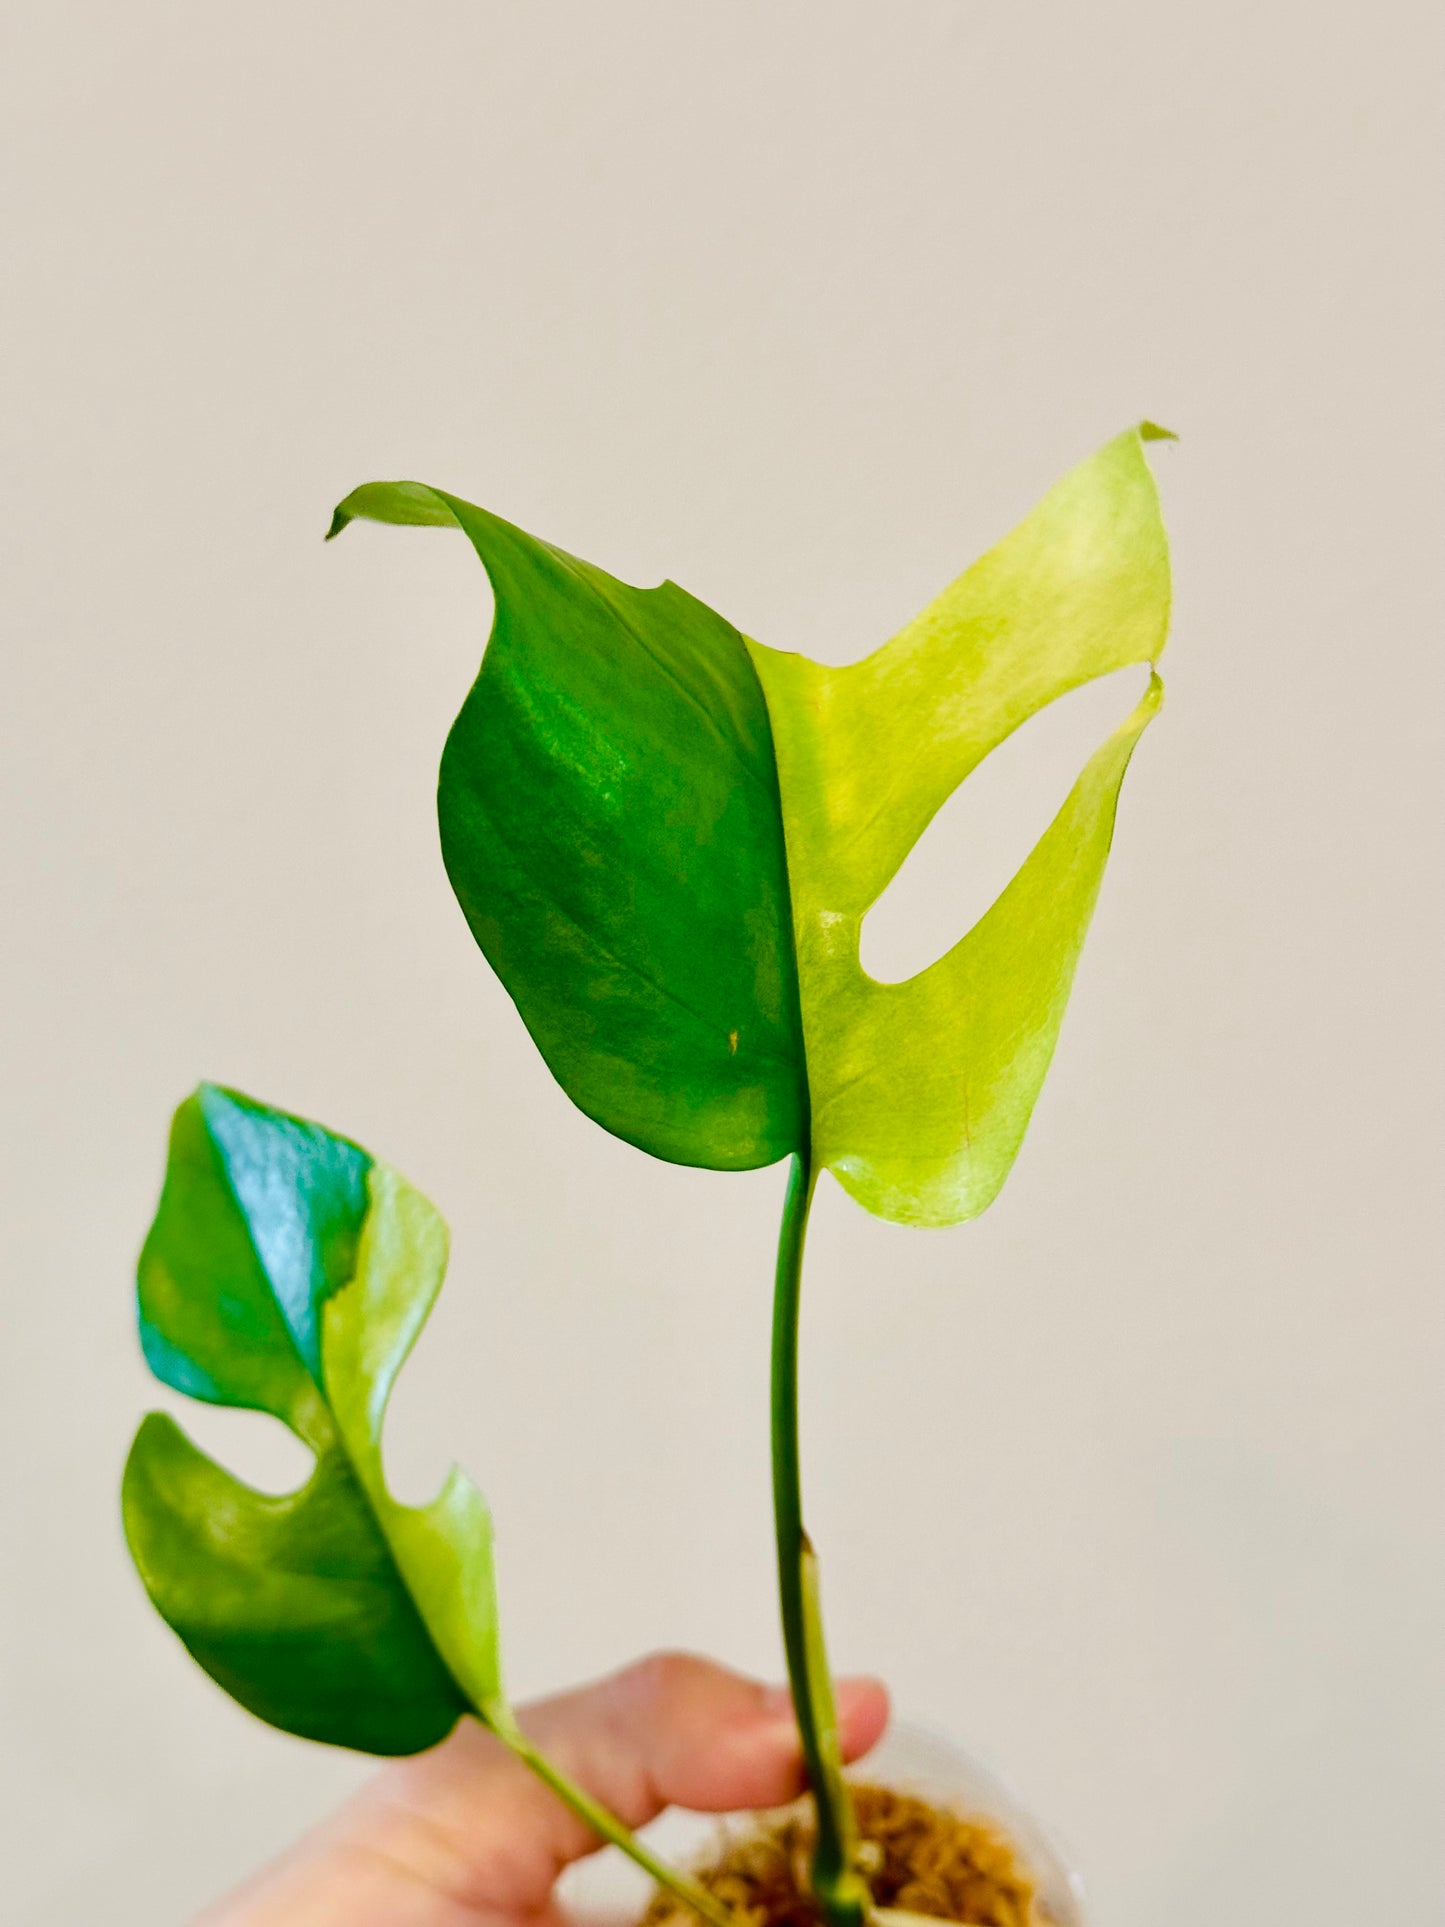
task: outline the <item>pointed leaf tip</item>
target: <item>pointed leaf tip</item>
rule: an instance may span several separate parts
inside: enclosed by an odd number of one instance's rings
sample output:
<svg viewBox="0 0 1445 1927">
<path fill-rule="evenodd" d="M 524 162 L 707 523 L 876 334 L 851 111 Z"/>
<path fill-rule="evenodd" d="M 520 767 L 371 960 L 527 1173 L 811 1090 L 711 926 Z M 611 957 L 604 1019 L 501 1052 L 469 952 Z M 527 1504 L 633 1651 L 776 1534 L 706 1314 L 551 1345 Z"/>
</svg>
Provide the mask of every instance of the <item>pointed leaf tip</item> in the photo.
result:
<svg viewBox="0 0 1445 1927">
<path fill-rule="evenodd" d="M 1145 442 L 1158 441 L 1176 441 L 1180 438 L 1175 432 L 1148 419 L 1140 423 L 1138 432 L 1141 440 Z"/>
<path fill-rule="evenodd" d="M 451 500 L 444 492 L 416 482 L 402 481 L 364 483 L 353 490 L 336 506 L 326 540 L 331 539 L 352 520 L 365 519 L 394 525 L 454 527 L 458 525 Z"/>
</svg>

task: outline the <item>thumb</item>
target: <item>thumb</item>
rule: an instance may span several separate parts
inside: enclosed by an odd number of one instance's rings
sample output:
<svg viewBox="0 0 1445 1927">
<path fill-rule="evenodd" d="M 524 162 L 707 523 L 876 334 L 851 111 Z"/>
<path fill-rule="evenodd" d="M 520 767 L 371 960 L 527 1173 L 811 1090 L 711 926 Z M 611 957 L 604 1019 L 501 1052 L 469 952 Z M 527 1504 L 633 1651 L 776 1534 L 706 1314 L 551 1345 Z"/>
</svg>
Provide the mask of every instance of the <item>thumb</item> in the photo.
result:
<svg viewBox="0 0 1445 1927">
<path fill-rule="evenodd" d="M 645 1823 L 670 1804 L 712 1812 L 775 1805 L 796 1797 L 804 1785 L 799 1736 L 787 1688 L 765 1686 L 701 1657 L 667 1652 L 650 1657 L 601 1682 L 535 1705 L 524 1713 L 521 1721 L 540 1749 L 631 1827 Z M 840 1681 L 837 1690 L 840 1737 L 846 1759 L 865 1753 L 881 1735 L 888 1712 L 885 1688 L 871 1679 Z M 581 1850 L 594 1843 L 583 1828 Z"/>
<path fill-rule="evenodd" d="M 526 1733 L 557 1767 L 632 1828 L 643 1825 L 670 1804 L 721 1811 L 781 1804 L 803 1791 L 804 1778 L 798 1733 L 788 1695 L 691 1654 L 657 1654 L 599 1682 L 534 1704 L 518 1715 Z M 432 1752 L 388 1766 L 363 1796 L 369 1837 L 379 1821 L 392 1837 L 391 1852 L 422 1868 L 452 1899 L 481 1912 L 532 1913 L 545 1906 L 560 1868 L 599 1845 L 596 1835 L 490 1735 L 468 1720 Z M 840 1734 L 845 1759 L 861 1755 L 879 1739 L 888 1717 L 887 1692 L 876 1680 L 842 1680 L 836 1688 Z"/>
</svg>

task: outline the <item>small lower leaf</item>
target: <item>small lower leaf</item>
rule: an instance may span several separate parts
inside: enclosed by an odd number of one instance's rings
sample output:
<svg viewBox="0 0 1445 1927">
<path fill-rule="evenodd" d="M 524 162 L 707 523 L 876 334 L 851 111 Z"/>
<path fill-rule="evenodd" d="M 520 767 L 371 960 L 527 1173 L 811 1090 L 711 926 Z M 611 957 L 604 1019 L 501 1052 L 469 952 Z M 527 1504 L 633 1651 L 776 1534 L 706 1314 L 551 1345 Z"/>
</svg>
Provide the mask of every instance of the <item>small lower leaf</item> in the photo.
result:
<svg viewBox="0 0 1445 1927">
<path fill-rule="evenodd" d="M 441 1740 L 464 1710 L 503 1709 L 490 1520 L 481 1492 L 457 1470 L 430 1506 L 403 1507 L 387 1491 L 379 1446 L 390 1387 L 428 1316 L 445 1272 L 447 1236 L 437 1212 L 395 1172 L 330 1132 L 206 1085 L 177 1112 L 163 1199 L 141 1260 L 140 1317 L 153 1370 L 194 1396 L 273 1412 L 317 1454 L 312 1477 L 294 1494 L 256 1492 L 205 1455 L 168 1416 L 153 1412 L 140 1427 L 126 1467 L 122 1499 L 127 1542 L 154 1604 L 212 1678 L 262 1719 L 298 1735 L 379 1754 L 411 1753 Z"/>
<path fill-rule="evenodd" d="M 329 1453 L 300 1492 L 278 1498 L 252 1491 L 205 1455 L 167 1415 L 152 1412 L 137 1433 L 126 1467 L 123 1489 L 124 1520 L 132 1554 L 154 1604 L 204 1670 L 245 1707 L 269 1723 L 303 1737 L 382 1755 L 412 1753 L 443 1739 L 465 1707 L 404 1587 L 341 1453 Z"/>
</svg>

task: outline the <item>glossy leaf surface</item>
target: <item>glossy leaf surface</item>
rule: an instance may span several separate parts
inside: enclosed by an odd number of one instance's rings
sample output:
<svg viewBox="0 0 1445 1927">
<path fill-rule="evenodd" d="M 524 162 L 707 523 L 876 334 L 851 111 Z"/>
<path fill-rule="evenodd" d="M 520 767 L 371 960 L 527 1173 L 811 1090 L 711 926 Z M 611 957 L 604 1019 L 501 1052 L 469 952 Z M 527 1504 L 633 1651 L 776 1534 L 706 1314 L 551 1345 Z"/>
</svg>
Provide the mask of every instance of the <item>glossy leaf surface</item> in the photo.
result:
<svg viewBox="0 0 1445 1927">
<path fill-rule="evenodd" d="M 448 870 L 468 918 L 565 1089 L 591 1115 L 640 1147 L 680 1161 L 734 1169 L 805 1148 L 871 1211 L 906 1223 L 950 1224 L 985 1209 L 1008 1174 L 1048 1066 L 1110 847 L 1119 787 L 1133 747 L 1162 699 L 1157 676 L 1131 717 L 1094 754 L 1050 827 L 990 911 L 939 961 L 902 984 L 878 984 L 859 963 L 861 923 L 941 804 L 1013 730 L 1064 691 L 1129 664 L 1156 663 L 1168 632 L 1168 551 L 1143 442 L 1164 432 L 1147 427 L 1119 437 L 1065 478 L 1027 519 L 889 643 L 862 662 L 839 670 L 753 644 L 674 585 L 638 592 L 446 494 L 409 483 L 368 485 L 340 505 L 331 533 L 354 517 L 463 527 L 489 570 L 497 604 L 492 640 L 443 757 L 439 808 Z"/>
<path fill-rule="evenodd" d="M 354 516 L 399 523 L 454 524 L 470 538 L 494 586 L 495 622 L 478 677 L 452 729 L 442 760 L 437 805 L 445 864 L 469 924 L 563 1088 L 588 1115 L 643 1149 L 677 1162 L 731 1169 L 769 1164 L 797 1145 L 802 1127 L 801 1042 L 777 777 L 766 704 L 742 639 L 727 622 L 672 583 L 639 591 L 459 499 L 411 483 L 358 489 L 337 511 L 332 534 Z"/>
<path fill-rule="evenodd" d="M 131 1551 L 154 1604 L 204 1668 L 240 1702 L 271 1723 L 306 1737 L 384 1754 L 412 1752 L 441 1739 L 468 1706 L 503 1720 L 489 1517 L 478 1489 L 454 1470 L 438 1498 L 421 1509 L 399 1505 L 386 1490 L 379 1443 L 390 1388 L 429 1312 L 446 1269 L 447 1231 L 432 1207 L 395 1172 L 344 1139 L 234 1094 L 205 1085 L 176 1112 L 163 1196 L 138 1268 L 142 1343 L 156 1376 L 193 1397 L 273 1414 L 315 1453 L 315 1471 L 295 1494 L 259 1494 L 200 1451 L 167 1415 L 152 1412 L 140 1427 L 125 1470 L 122 1514 Z"/>
</svg>

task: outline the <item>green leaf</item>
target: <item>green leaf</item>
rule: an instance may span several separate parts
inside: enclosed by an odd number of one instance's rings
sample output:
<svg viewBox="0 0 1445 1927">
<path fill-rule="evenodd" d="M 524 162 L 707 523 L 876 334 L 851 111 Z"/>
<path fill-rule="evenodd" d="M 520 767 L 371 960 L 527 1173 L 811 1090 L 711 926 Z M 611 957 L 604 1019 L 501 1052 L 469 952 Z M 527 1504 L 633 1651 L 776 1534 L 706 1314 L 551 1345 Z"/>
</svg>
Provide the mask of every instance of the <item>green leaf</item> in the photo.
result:
<svg viewBox="0 0 1445 1927">
<path fill-rule="evenodd" d="M 668 1160 L 733 1170 L 771 1163 L 795 1147 L 803 1129 L 800 1022 L 788 908 L 783 830 L 767 706 L 743 640 L 729 624 L 674 584 L 639 591 L 444 492 L 406 483 L 369 485 L 337 509 L 332 535 L 355 516 L 400 523 L 451 523 L 465 531 L 489 572 L 497 608 L 480 673 L 452 729 L 441 763 L 438 804 L 444 862 L 467 920 L 558 1080 L 580 1107 L 614 1133 Z"/>
<path fill-rule="evenodd" d="M 437 1213 L 396 1172 L 332 1133 L 213 1086 L 202 1086 L 175 1114 L 164 1192 L 139 1265 L 140 1328 L 147 1357 L 159 1378 L 196 1398 L 272 1413 L 315 1453 L 315 1470 L 295 1494 L 259 1494 L 202 1453 L 166 1414 L 149 1414 L 132 1445 L 123 1483 L 123 1518 L 132 1555 L 155 1605 L 204 1668 L 240 1702 L 273 1724 L 303 1736 L 381 1754 L 410 1753 L 440 1740 L 468 1707 L 504 1722 L 489 1514 L 479 1491 L 457 1470 L 427 1507 L 403 1507 L 387 1491 L 379 1444 L 390 1388 L 429 1313 L 446 1269 L 447 1233 Z"/>
<path fill-rule="evenodd" d="M 565 1090 L 607 1128 L 661 1157 L 722 1168 L 742 1168 L 805 1149 L 871 1211 L 906 1223 L 950 1224 L 985 1209 L 1011 1168 L 1048 1066 L 1110 847 L 1118 792 L 1133 746 L 1162 699 L 1156 676 L 1134 713 L 1091 758 L 1059 813 L 1002 896 L 941 960 L 903 984 L 878 984 L 859 963 L 860 926 L 939 807 L 989 752 L 1053 698 L 1119 667 L 1157 662 L 1168 629 L 1168 551 L 1143 444 L 1168 434 L 1146 423 L 1080 465 L 1006 538 L 895 638 L 863 662 L 839 670 L 753 644 L 674 585 L 639 592 L 448 495 L 410 483 L 368 485 L 340 504 L 331 534 L 354 518 L 461 526 L 491 576 L 497 609 L 489 647 L 443 755 L 439 800 L 444 856 L 466 916 Z"/>
</svg>

